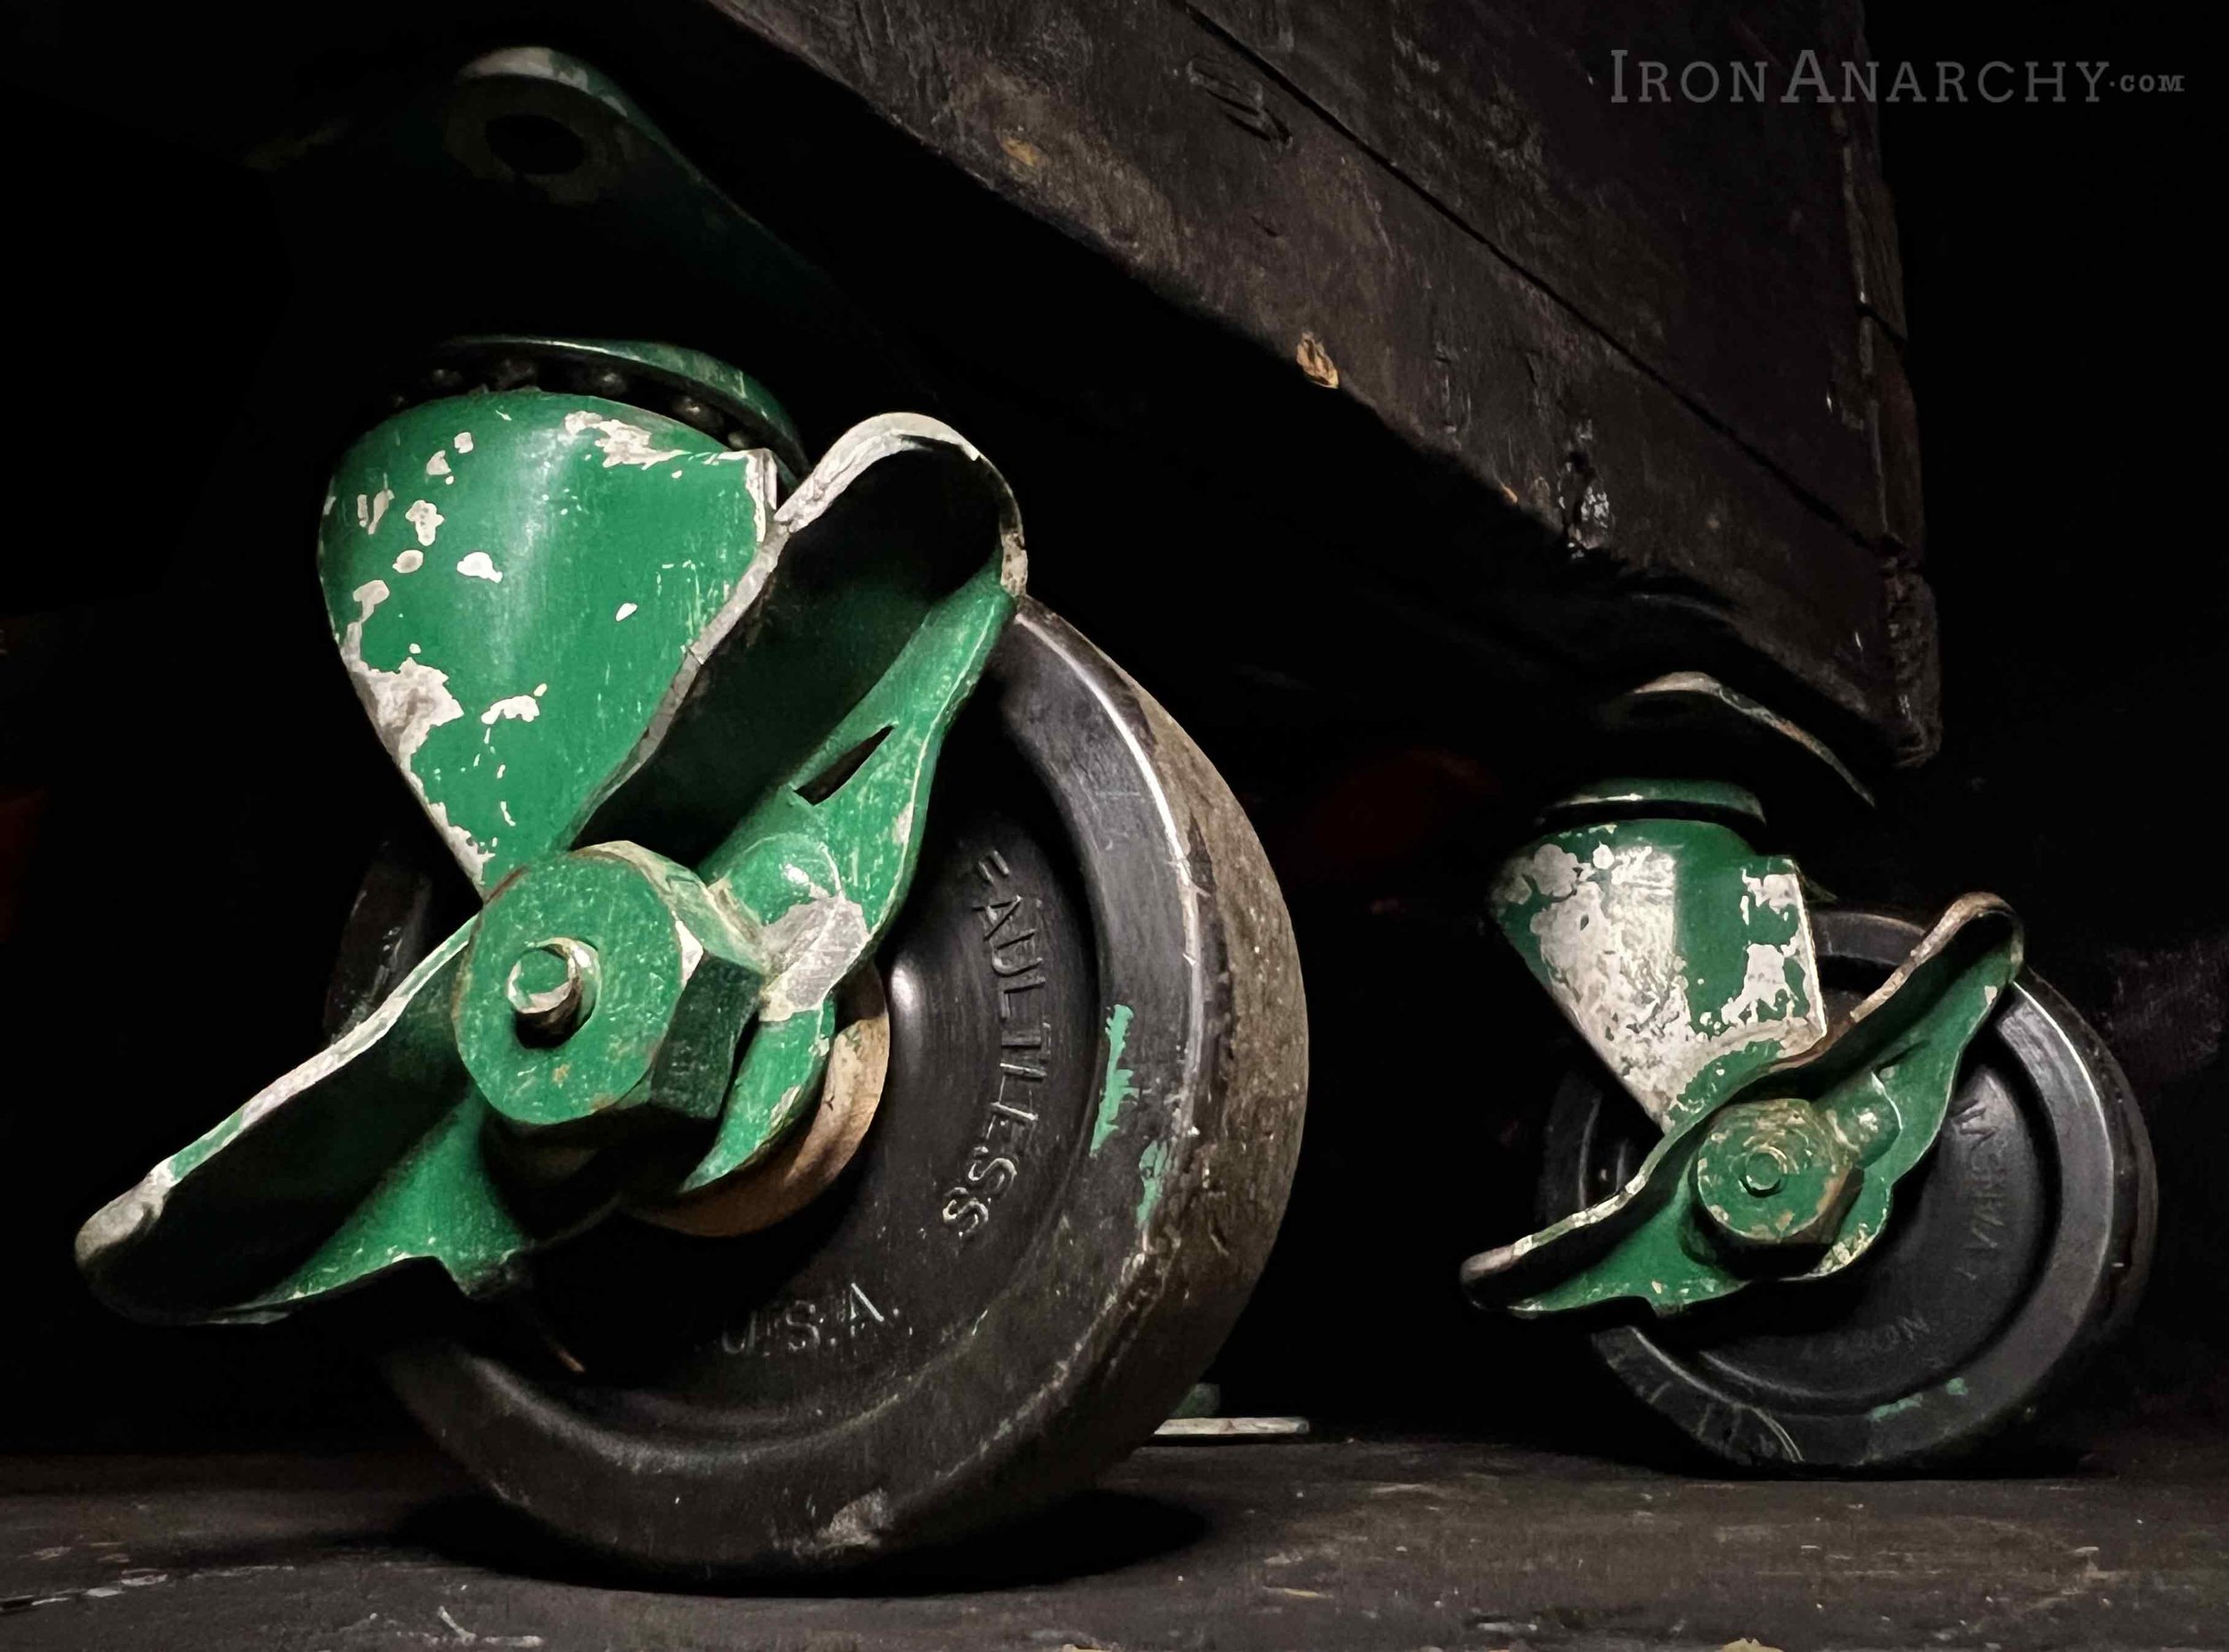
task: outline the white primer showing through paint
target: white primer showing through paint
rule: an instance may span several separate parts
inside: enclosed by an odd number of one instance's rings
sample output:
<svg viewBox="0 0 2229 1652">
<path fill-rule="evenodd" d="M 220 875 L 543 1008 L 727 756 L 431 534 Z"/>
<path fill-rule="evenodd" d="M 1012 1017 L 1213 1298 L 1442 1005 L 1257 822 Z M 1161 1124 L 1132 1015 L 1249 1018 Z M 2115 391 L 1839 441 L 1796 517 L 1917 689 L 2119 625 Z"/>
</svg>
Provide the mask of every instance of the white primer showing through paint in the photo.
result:
<svg viewBox="0 0 2229 1652">
<path fill-rule="evenodd" d="M 363 656 L 363 632 L 374 610 L 392 594 L 385 581 L 374 579 L 350 593 L 359 607 L 358 616 L 345 626 L 339 639 L 341 653 L 358 693 L 382 740 L 456 855 L 475 881 L 489 858 L 464 828 L 449 824 L 444 805 L 429 800 L 412 761 L 432 729 L 464 716 L 464 708 L 448 690 L 448 675 L 415 658 L 415 647 L 391 671 L 369 664 Z"/>
<path fill-rule="evenodd" d="M 580 410 L 567 415 L 563 426 L 568 437 L 576 437 L 588 429 L 600 432 L 596 445 L 605 456 L 603 467 L 608 469 L 623 464 L 646 468 L 679 457 L 684 450 L 679 448 L 654 448 L 648 431 L 618 419 L 600 417 L 590 410 Z"/>
<path fill-rule="evenodd" d="M 437 530 L 445 518 L 431 502 L 421 499 L 414 502 L 405 513 L 406 519 L 412 522 L 420 547 L 431 547 L 434 542 Z"/>
<path fill-rule="evenodd" d="M 817 1008 L 871 947 L 873 940 L 860 904 L 840 892 L 827 893 L 815 887 L 812 896 L 792 908 L 778 919 L 758 929 L 753 938 L 761 956 L 779 962 L 765 990 L 759 1014 L 761 1021 L 774 1023 Z"/>
<path fill-rule="evenodd" d="M 382 487 L 376 494 L 369 497 L 360 494 L 357 496 L 357 514 L 359 526 L 369 535 L 375 534 L 384 514 L 395 497 L 391 489 Z"/>
<path fill-rule="evenodd" d="M 496 569 L 488 553 L 483 550 L 471 552 L 456 563 L 456 571 L 461 575 L 500 584 L 503 578 L 502 572 Z"/>
<path fill-rule="evenodd" d="M 1807 921 L 1784 944 L 1749 944 L 1742 987 L 1724 1005 L 1691 1009 L 1688 997 L 1689 964 L 1677 947 L 1678 866 L 1674 859 L 1648 843 L 1598 844 L 1587 862 L 1550 842 L 1509 867 L 1494 897 L 1503 906 L 1527 900 L 1534 886 L 1547 900 L 1529 924 L 1559 1003 L 1584 1037 L 1654 1119 L 1666 1120 L 1696 1079 L 1715 1062 L 1761 1039 L 1771 1039 L 1789 1056 L 1808 1048 L 1825 1034 L 1824 1012 L 1814 987 L 1800 1010 L 1789 978 L 1815 984 L 1817 974 Z M 1793 873 L 1768 873 L 1749 881 L 1743 903 L 1781 913 L 1800 898 Z"/>
<path fill-rule="evenodd" d="M 519 694 L 498 700 L 489 705 L 479 719 L 484 726 L 492 727 L 499 720 L 514 719 L 531 723 L 539 715 L 539 703 L 532 694 Z"/>
</svg>

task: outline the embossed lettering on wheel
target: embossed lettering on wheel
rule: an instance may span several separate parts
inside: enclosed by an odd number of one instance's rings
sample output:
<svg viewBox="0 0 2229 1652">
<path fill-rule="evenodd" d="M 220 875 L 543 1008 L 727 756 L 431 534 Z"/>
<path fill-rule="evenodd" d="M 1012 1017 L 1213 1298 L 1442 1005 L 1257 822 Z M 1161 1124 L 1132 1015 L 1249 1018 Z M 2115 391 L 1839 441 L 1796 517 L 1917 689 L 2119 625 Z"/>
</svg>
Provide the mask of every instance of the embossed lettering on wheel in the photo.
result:
<svg viewBox="0 0 2229 1652">
<path fill-rule="evenodd" d="M 670 1566 L 782 1567 L 852 1561 L 996 1522 L 1079 1484 L 1152 1429 L 1212 1355 L 1267 1254 L 1297 1150 L 1306 1053 L 1297 970 L 1286 915 L 1249 827 L 1211 768 L 1160 710 L 1065 624 L 1026 603 L 947 752 L 931 807 L 928 845 L 907 909 L 879 957 L 892 1017 L 890 1079 L 859 1158 L 814 1204 L 766 1233 L 711 1240 L 612 1221 L 544 1258 L 524 1302 L 466 1316 L 454 1336 L 397 1349 L 388 1365 L 403 1397 L 439 1438 L 502 1495 L 574 1538 Z"/>
</svg>

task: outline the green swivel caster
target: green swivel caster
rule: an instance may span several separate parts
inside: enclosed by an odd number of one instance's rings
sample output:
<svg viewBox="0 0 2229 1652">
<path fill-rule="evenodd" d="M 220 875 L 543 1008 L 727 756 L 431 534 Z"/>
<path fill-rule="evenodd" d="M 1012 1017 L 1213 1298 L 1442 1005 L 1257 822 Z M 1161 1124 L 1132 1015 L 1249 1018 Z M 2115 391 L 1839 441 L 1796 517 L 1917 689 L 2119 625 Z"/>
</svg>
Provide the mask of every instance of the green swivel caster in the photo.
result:
<svg viewBox="0 0 2229 1652">
<path fill-rule="evenodd" d="M 1222 781 L 1156 703 L 1071 629 L 1026 599 L 1020 514 L 999 473 L 953 430 L 908 414 L 868 419 L 809 467 L 781 408 L 743 374 L 675 348 L 505 337 L 460 344 L 341 460 L 317 525 L 318 566 L 334 642 L 384 751 L 420 808 L 424 842 L 372 878 L 342 950 L 333 1040 L 90 1219 L 78 1238 L 80 1265 L 111 1304 L 154 1320 L 267 1320 L 357 1291 L 403 1400 L 494 1492 L 567 1536 L 637 1563 L 699 1572 L 847 1564 L 1003 1522 L 1083 1483 L 1165 1417 L 1214 1352 L 1269 1250 L 1298 1149 L 1305 1027 L 1290 926 L 1256 841 Z"/>
<path fill-rule="evenodd" d="M 1764 819 L 1755 792 L 1718 779 L 1629 777 L 1585 786 L 1546 811 L 1539 835 L 1504 862 L 1492 900 L 1495 923 L 1592 1052 L 1566 1080 L 1547 1122 L 1540 1231 L 1468 1260 L 1461 1274 L 1473 1300 L 1526 1315 L 1582 1314 L 1601 1359 L 1636 1395 L 1711 1451 L 1736 1461 L 1836 1469 L 1905 1466 L 1955 1456 L 2025 1422 L 2133 1307 L 2149 1262 L 2156 1192 L 2144 1126 L 2123 1077 L 2096 1037 L 2053 991 L 2022 970 L 2019 925 L 1995 896 L 1965 895 L 1929 925 L 1826 902 L 1789 859 L 1750 847 Z M 1651 733 L 1680 728 L 1704 740 L 1669 741 L 1671 775 L 1698 773 L 1710 733 L 1767 766 L 1852 780 L 1811 737 L 1706 678 L 1686 673 L 1647 685 L 1612 710 L 1642 760 Z"/>
</svg>

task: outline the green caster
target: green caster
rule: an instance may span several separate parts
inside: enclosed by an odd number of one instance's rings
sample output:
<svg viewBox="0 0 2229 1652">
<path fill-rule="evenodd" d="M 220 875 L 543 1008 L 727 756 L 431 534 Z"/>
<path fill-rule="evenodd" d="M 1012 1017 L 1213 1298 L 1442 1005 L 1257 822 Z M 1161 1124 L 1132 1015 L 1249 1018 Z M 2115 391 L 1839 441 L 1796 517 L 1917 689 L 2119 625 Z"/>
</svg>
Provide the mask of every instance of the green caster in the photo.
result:
<svg viewBox="0 0 2229 1652">
<path fill-rule="evenodd" d="M 742 374 L 671 348 L 505 338 L 458 345 L 343 458 L 318 523 L 318 563 L 333 640 L 386 754 L 420 807 L 420 834 L 368 882 L 342 952 L 333 1040 L 90 1219 L 78 1242 L 81 1267 L 117 1308 L 152 1320 L 261 1320 L 311 1309 L 375 1331 L 394 1385 L 427 1426 L 498 1495 L 566 1536 L 638 1564 L 701 1573 L 845 1565 L 998 1525 L 1079 1485 L 1151 1431 L 1197 1377 L 1243 1302 L 1272 1239 L 1299 1142 L 1306 1034 L 1290 925 L 1252 831 L 1213 768 L 1154 702 L 1075 632 L 1027 599 L 1019 512 L 998 472 L 949 427 L 906 414 L 860 423 L 809 469 L 778 405 Z"/>
<path fill-rule="evenodd" d="M 1720 780 L 1624 778 L 1585 786 L 1549 810 L 1542 834 L 1505 862 L 1493 900 L 1498 925 L 1593 1054 L 1566 1080 L 1547 1123 L 1540 1230 L 1466 1262 L 1462 1279 L 1474 1300 L 1533 1316 L 1571 1312 L 1589 1319 L 1595 1351 L 1633 1393 L 1708 1450 L 1737 1462 L 1842 1469 L 1912 1466 L 1971 1451 L 2030 1418 L 2134 1305 L 2149 1262 L 2156 1186 L 2142 1118 L 2112 1057 L 2063 1000 L 2022 969 L 2020 928 L 2002 900 L 1968 894 L 1929 926 L 1822 901 L 1792 859 L 1749 846 L 1764 818 L 1753 791 Z M 1811 782 L 1847 775 L 1816 741 L 1707 678 L 1685 675 L 1650 684 L 1614 708 L 1614 720 L 1641 754 L 1660 743 L 1687 773 L 1705 772 L 1711 739 Z"/>
</svg>

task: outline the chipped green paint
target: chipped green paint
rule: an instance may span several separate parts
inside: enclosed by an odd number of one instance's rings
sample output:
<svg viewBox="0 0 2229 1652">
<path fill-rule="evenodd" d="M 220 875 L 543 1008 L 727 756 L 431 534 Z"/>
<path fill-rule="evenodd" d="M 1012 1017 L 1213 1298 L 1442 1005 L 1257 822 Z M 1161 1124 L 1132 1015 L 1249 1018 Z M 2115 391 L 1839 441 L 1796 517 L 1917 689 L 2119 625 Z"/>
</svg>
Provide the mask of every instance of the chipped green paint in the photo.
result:
<svg viewBox="0 0 2229 1652">
<path fill-rule="evenodd" d="M 998 473 L 954 431 L 917 415 L 871 419 L 842 437 L 777 511 L 769 454 L 733 453 L 654 413 L 588 398 L 512 390 L 435 401 L 395 415 L 351 450 L 328 503 L 318 553 L 336 639 L 391 754 L 488 903 L 371 1016 L 94 1218 L 80 1235 L 80 1263 L 110 1301 L 151 1318 L 258 1318 L 418 1258 L 436 1260 L 468 1291 L 499 1284 L 528 1253 L 600 1217 L 621 1196 L 599 1165 L 602 1147 L 640 1140 L 639 1119 L 716 1123 L 695 1166 L 664 1190 L 631 1185 L 627 1196 L 655 1200 L 748 1170 L 804 1114 L 830 1052 L 835 994 L 888 928 L 915 871 L 941 745 L 1014 611 L 1025 575 L 1017 512 Z M 561 1022 L 528 1021 L 553 948 L 592 968 L 596 998 Z M 282 1242 L 218 1257 L 216 1236 L 261 1222 Z M 274 1203 L 272 1164 L 292 1179 Z M 258 1152 L 226 1152 L 253 1132 Z"/>
<path fill-rule="evenodd" d="M 1830 1040 L 1800 874 L 1791 859 L 1756 852 L 1735 823 L 1763 817 L 1754 797 L 1737 787 L 1691 779 L 1616 779 L 1588 787 L 1547 811 L 1545 831 L 1505 862 L 1491 896 L 1497 925 L 1559 1007 L 1664 1133 L 1634 1175 L 1607 1199 L 1463 1265 L 1466 1287 L 1528 1315 L 1633 1298 L 1667 1313 L 1736 1291 L 1775 1261 L 1782 1276 L 1819 1277 L 1849 1265 L 1880 1233 L 1895 1183 L 1923 1156 L 1939 1128 L 1960 1055 L 2019 962 L 2018 929 L 1992 897 L 1958 902 L 1908 964 Z M 1644 811 L 1635 818 L 1584 818 L 1611 808 Z"/>
<path fill-rule="evenodd" d="M 771 456 L 728 449 L 696 430 L 658 414 L 593 397 L 522 390 L 454 397 L 414 407 L 387 419 L 348 451 L 331 485 L 318 538 L 318 565 L 333 637 L 374 729 L 464 869 L 484 894 L 513 869 L 574 842 L 597 806 L 647 753 L 645 739 L 692 662 L 689 650 L 734 601 L 746 601 L 774 506 Z"/>
<path fill-rule="evenodd" d="M 1107 1058 L 1101 1094 L 1090 1145 L 1095 1154 L 1117 1128 L 1123 1107 L 1137 1095 L 1131 1071 L 1120 1065 L 1133 1016 L 1132 1007 L 1117 1004 L 1110 1013 L 1105 1030 L 1107 1041 Z"/>
<path fill-rule="evenodd" d="M 737 448 L 764 448 L 775 455 L 785 485 L 793 485 L 808 467 L 801 438 L 789 415 L 768 389 L 751 375 L 703 351 L 660 341 L 600 340 L 563 340 L 538 335 L 476 335 L 455 341 L 450 349 L 459 355 L 556 358 L 567 364 L 607 365 L 629 379 L 663 378 L 698 401 L 730 415 L 737 428 L 728 445 Z"/>
<path fill-rule="evenodd" d="M 1495 921 L 1562 1012 L 1654 1120 L 1674 1130 L 1706 1115 L 1747 1078 L 1823 1037 L 1826 1020 L 1797 868 L 1786 857 L 1760 855 L 1731 826 L 1713 820 L 1666 818 L 1579 825 L 1538 837 L 1504 864 L 1493 894 Z"/>
<path fill-rule="evenodd" d="M 331 1251 L 333 1230 L 350 1211 L 370 1199 L 426 1134 L 454 1116 L 473 1093 L 449 1026 L 454 984 L 470 931 L 447 937 L 373 1012 L 329 1047 L 275 1081 L 202 1136 L 153 1168 L 136 1187 L 95 1212 L 77 1236 L 77 1260 L 98 1294 L 144 1318 L 171 1320 L 267 1318 L 273 1303 L 292 1300 L 287 1285 L 271 1276 L 272 1257 L 308 1256 L 300 1275 L 313 1278 L 327 1255 L 349 1257 L 351 1245 Z M 295 1166 L 316 1194 L 274 1202 L 268 1198 L 270 1165 Z M 257 1247 L 243 1245 L 239 1210 L 243 1197 L 258 1202 Z M 427 1236 L 397 1234 L 399 1245 Z M 245 1142 L 246 1155 L 227 1151 Z"/>
<path fill-rule="evenodd" d="M 1902 966 L 1855 1011 L 1834 1039 L 1761 1073 L 1731 1095 L 1708 1131 L 1688 1125 L 1664 1138 L 1621 1194 L 1515 1246 L 1497 1268 L 1476 1270 L 1513 1281 L 1552 1280 L 1513 1306 L 1527 1316 L 1633 1298 L 1667 1313 L 1731 1294 L 1760 1278 L 1820 1278 L 1841 1270 L 1866 1252 L 1886 1228 L 1896 1184 L 1922 1161 L 1943 1125 L 1964 1051 L 2021 966 L 2020 931 L 2003 901 L 1971 894 L 1953 904 Z M 1737 1239 L 1705 1210 L 1706 1189 L 1723 1187 L 1726 1178 L 1697 1171 L 1716 1125 L 1747 1106 L 1809 1110 L 1811 1132 L 1847 1155 L 1847 1175 L 1855 1184 L 1822 1232 L 1815 1179 L 1792 1175 L 1754 1201 L 1756 1229 L 1783 1231 L 1789 1243 L 1777 1253 Z M 1791 1218 L 1783 1225 L 1772 1219 L 1774 1199 L 1788 1200 Z M 1759 1267 L 1778 1256 L 1778 1271 Z"/>
<path fill-rule="evenodd" d="M 1962 1377 L 1952 1377 L 1944 1382 L 1938 1390 L 1926 1390 L 1877 1405 L 1867 1412 L 1868 1420 L 1877 1423 L 1920 1409 L 1932 1394 L 1938 1392 L 1953 1399 L 1963 1399 L 1969 1393 L 1968 1385 Z"/>
<path fill-rule="evenodd" d="M 1141 1229 L 1147 1224 L 1161 1196 L 1169 1153 L 1169 1145 L 1167 1140 L 1157 1138 L 1147 1145 L 1140 1155 L 1139 1164 L 1141 1184 L 1140 1198 L 1135 1209 L 1136 1222 Z"/>
<path fill-rule="evenodd" d="M 760 1012 L 762 1030 L 785 1034 L 792 1019 L 812 1023 L 810 1034 L 754 1038 L 744 1055 L 731 1102 L 711 1149 L 682 1184 L 690 1192 L 747 1168 L 772 1148 L 816 1093 L 834 1034 L 834 997 L 843 978 L 864 961 L 894 916 L 917 864 L 936 760 L 945 738 L 1016 607 L 1008 571 L 994 561 L 922 615 L 895 661 L 783 785 L 774 788 L 703 865 L 705 876 L 729 891 L 735 908 L 772 970 Z M 840 773 L 833 792 L 820 787 Z"/>
</svg>

